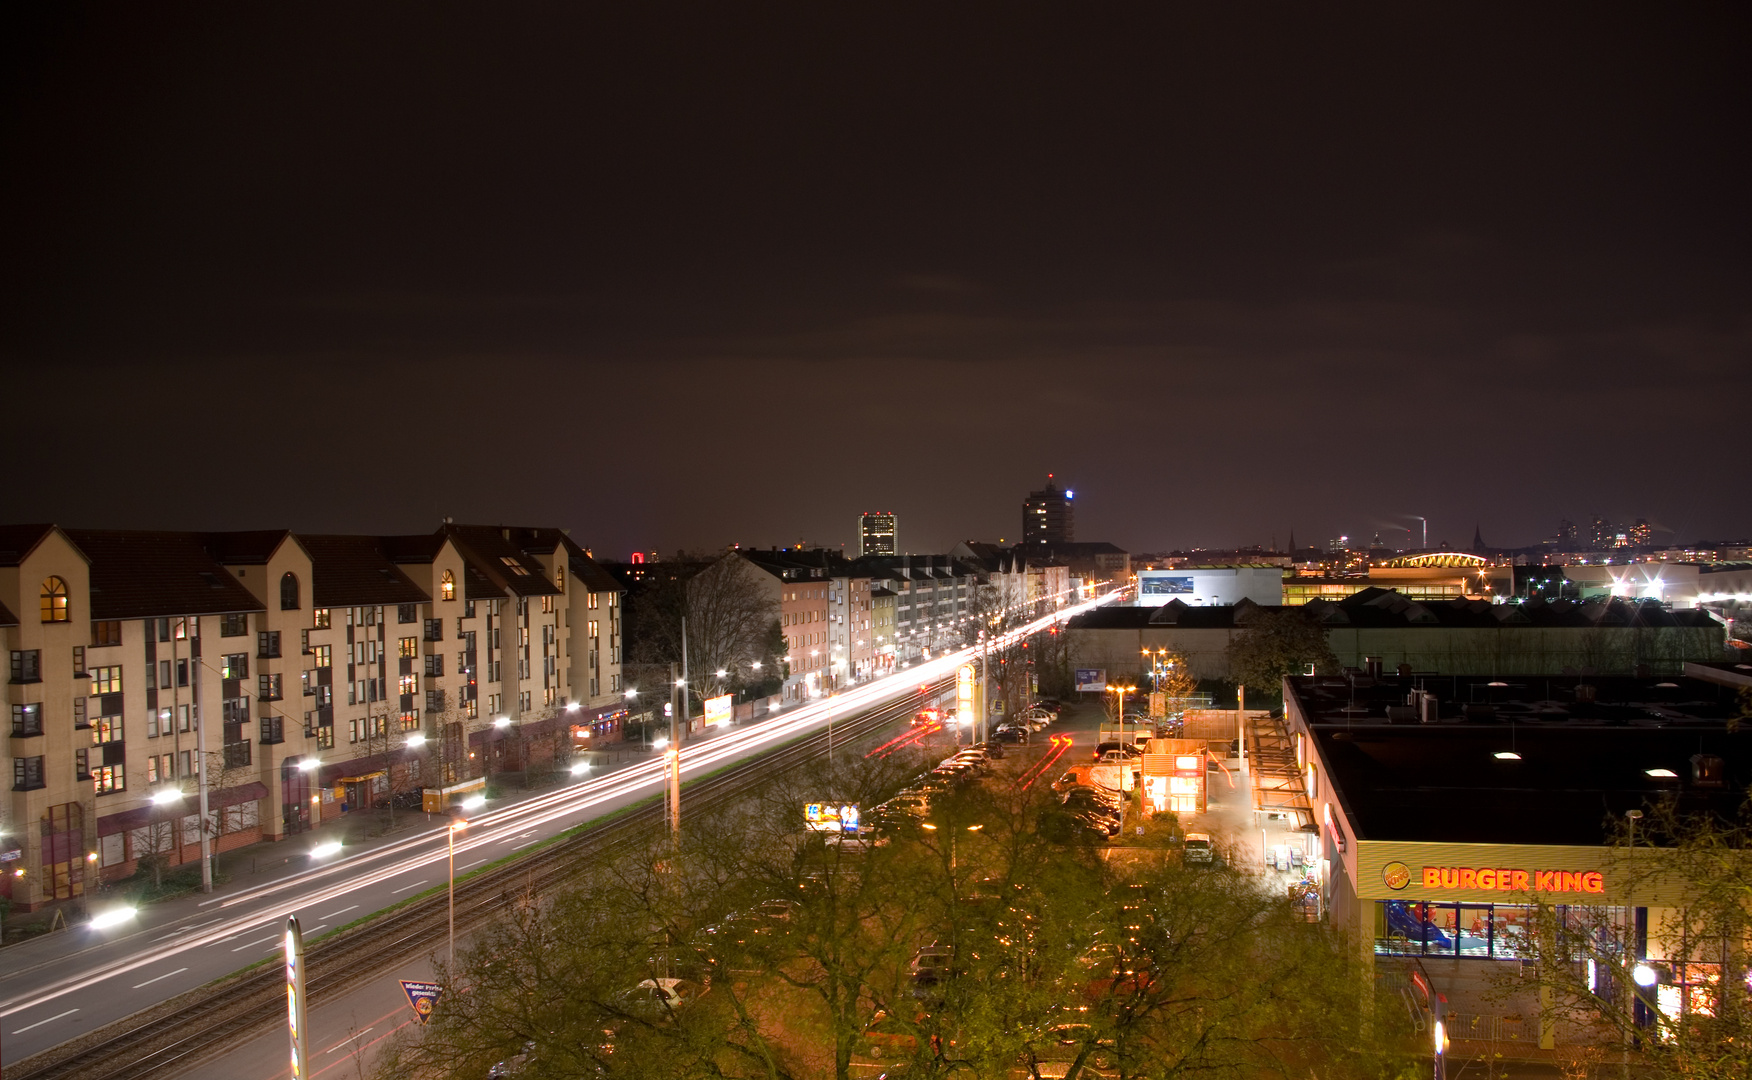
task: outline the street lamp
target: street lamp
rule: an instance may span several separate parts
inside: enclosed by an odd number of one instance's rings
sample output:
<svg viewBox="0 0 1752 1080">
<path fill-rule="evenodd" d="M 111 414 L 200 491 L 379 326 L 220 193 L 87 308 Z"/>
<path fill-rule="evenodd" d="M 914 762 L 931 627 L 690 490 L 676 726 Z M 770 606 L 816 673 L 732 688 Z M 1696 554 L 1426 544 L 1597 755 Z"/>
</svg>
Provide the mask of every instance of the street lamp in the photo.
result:
<svg viewBox="0 0 1752 1080">
<path fill-rule="evenodd" d="M 454 967 L 454 883 L 455 879 L 454 850 L 454 839 L 456 834 L 468 826 L 468 820 L 459 818 L 453 820 L 447 828 L 448 861 L 449 867 L 448 902 L 448 964 Z"/>
<path fill-rule="evenodd" d="M 1136 686 L 1108 685 L 1105 690 L 1116 693 L 1118 705 L 1118 730 L 1119 740 L 1123 745 L 1125 741 L 1124 734 L 1124 714 L 1123 710 L 1125 694 L 1136 691 Z"/>
<path fill-rule="evenodd" d="M 950 840 L 951 870 L 951 888 L 953 894 L 954 878 L 957 868 L 957 856 L 956 843 L 958 832 L 964 830 L 948 829 Z M 921 822 L 920 824 L 923 829 L 934 832 L 939 830 L 939 826 L 930 822 Z M 977 832 L 983 829 L 983 822 L 965 826 L 965 831 L 972 832 Z"/>
</svg>

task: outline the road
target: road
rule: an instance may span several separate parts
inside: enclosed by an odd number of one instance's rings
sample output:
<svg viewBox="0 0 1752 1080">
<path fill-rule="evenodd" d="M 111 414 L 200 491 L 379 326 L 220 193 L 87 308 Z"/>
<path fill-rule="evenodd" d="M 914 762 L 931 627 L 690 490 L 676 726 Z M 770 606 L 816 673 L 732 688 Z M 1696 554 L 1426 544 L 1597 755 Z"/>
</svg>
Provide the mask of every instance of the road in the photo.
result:
<svg viewBox="0 0 1752 1080">
<path fill-rule="evenodd" d="M 446 830 L 438 824 L 358 854 L 332 856 L 268 882 L 155 905 L 110 932 L 84 926 L 0 952 L 0 1020 L 6 1065 L 277 954 L 285 918 L 299 916 L 308 940 L 447 883 Z M 662 790 L 664 761 L 652 760 L 476 814 L 457 841 L 455 859 L 459 875 Z M 829 698 L 794 707 L 778 717 L 726 730 L 685 745 L 680 754 L 682 776 L 697 775 L 752 756 L 795 737 L 915 692 L 919 684 L 944 678 L 979 652 L 972 648 L 921 663 Z M 1105 596 L 1008 631 L 1006 638 L 1022 637 L 1110 599 Z"/>
</svg>

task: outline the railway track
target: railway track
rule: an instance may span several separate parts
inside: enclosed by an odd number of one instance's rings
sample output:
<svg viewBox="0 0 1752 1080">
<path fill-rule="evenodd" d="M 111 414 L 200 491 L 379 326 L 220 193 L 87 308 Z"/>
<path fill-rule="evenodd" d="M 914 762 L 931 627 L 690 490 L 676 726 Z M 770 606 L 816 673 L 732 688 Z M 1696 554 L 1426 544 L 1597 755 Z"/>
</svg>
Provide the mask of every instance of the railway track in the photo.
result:
<svg viewBox="0 0 1752 1080">
<path fill-rule="evenodd" d="M 284 975 L 278 963 L 265 963 L 254 969 L 195 990 L 6 1068 L 8 1080 L 135 1080 L 170 1077 L 286 1018 Z M 376 976 L 383 967 L 439 946 L 447 939 L 447 895 L 441 891 L 354 928 L 326 936 L 306 945 L 306 999 L 315 1007 Z M 664 817 L 661 803 L 641 808 L 510 861 L 459 880 L 455 888 L 459 933 L 483 924 L 526 893 L 550 890 L 576 875 L 585 861 L 605 854 Z M 683 809 L 700 810 L 734 800 L 772 776 L 827 753 L 830 733 L 822 731 L 683 786 Z M 850 743 L 907 715 L 917 704 L 911 695 L 836 725 L 830 737 L 835 746 Z M 953 685 L 952 678 L 931 685 L 933 694 Z"/>
</svg>

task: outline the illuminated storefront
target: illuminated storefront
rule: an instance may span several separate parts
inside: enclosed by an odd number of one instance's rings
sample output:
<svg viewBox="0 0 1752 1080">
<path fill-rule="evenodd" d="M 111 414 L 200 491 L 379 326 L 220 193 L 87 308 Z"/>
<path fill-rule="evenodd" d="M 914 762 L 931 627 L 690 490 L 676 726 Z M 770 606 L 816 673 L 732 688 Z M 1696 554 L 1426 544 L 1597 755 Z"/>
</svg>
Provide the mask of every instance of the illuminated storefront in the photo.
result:
<svg viewBox="0 0 1752 1080">
<path fill-rule="evenodd" d="M 1728 725 L 1738 714 L 1737 688 L 1689 677 L 1399 676 L 1359 673 L 1344 677 L 1293 677 L 1285 680 L 1285 732 L 1308 799 L 1304 828 L 1318 837 L 1315 876 L 1324 915 L 1381 966 L 1413 963 L 1442 990 L 1479 983 L 1478 962 L 1527 960 L 1534 929 L 1578 943 L 1588 987 L 1598 996 L 1676 1017 L 1713 1001 L 1720 973 L 1696 940 L 1685 940 L 1684 882 L 1663 875 L 1637 824 L 1661 801 L 1677 797 L 1690 813 L 1707 811 L 1732 820 L 1752 779 L 1752 755 Z M 1553 1029 L 1543 1024 L 1538 1041 L 1549 1049 Z"/>
</svg>

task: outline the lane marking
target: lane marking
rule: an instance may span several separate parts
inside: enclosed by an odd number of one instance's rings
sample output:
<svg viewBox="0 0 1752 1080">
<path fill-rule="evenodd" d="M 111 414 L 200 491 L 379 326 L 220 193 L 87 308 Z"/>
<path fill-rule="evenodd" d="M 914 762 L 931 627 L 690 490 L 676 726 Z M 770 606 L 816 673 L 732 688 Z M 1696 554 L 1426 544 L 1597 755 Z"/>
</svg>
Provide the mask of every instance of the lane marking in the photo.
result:
<svg viewBox="0 0 1752 1080">
<path fill-rule="evenodd" d="M 206 922 L 183 926 L 152 940 L 156 941 L 166 940 L 168 938 L 203 927 L 212 925 L 224 921 L 222 916 Z"/>
<path fill-rule="evenodd" d="M 145 981 L 139 984 L 135 984 L 131 989 L 139 989 L 151 984 L 187 971 L 187 966 L 168 973 Z"/>
<path fill-rule="evenodd" d="M 329 919 L 356 909 L 360 906 L 356 904 L 322 916 L 322 918 Z"/>
<path fill-rule="evenodd" d="M 525 847 L 531 846 L 535 843 L 540 842 L 539 840 L 530 840 L 524 843 L 514 846 L 511 850 L 519 850 Z"/>
<path fill-rule="evenodd" d="M 333 1053 L 347 1047 L 356 1039 L 364 1035 L 375 1028 L 375 1024 L 355 1033 L 347 1039 L 333 1046 L 323 1053 Z"/>
<path fill-rule="evenodd" d="M 395 1034 L 404 1028 L 417 1022 L 410 1018 L 401 1022 L 385 1034 L 374 1039 L 360 1048 L 361 1053 Z M 340 1068 L 349 1064 L 348 1059 L 344 1058 L 313 1073 L 310 1080 L 315 1080 L 336 1068 Z"/>
<path fill-rule="evenodd" d="M 311 928 L 301 930 L 302 934 L 313 934 L 323 929 L 329 924 L 323 923 Z"/>
<path fill-rule="evenodd" d="M 392 895 L 401 893 L 428 883 L 426 880 L 422 880 L 392 891 Z"/>
<path fill-rule="evenodd" d="M 487 859 L 483 858 L 467 864 L 458 868 L 461 870 L 465 870 L 482 864 L 488 861 Z"/>
<path fill-rule="evenodd" d="M 46 1019 L 16 1030 L 12 1034 L 19 1035 L 44 1025 L 73 1014 L 81 1010 L 74 1008 Z"/>
<path fill-rule="evenodd" d="M 235 948 L 230 951 L 234 952 L 272 942 L 277 942 L 281 939 L 279 933 L 269 937 L 257 940 Z"/>
</svg>

